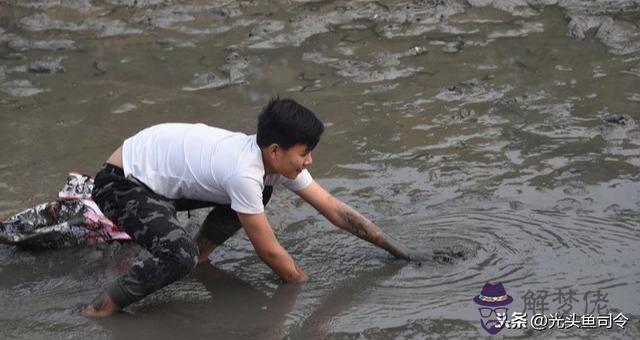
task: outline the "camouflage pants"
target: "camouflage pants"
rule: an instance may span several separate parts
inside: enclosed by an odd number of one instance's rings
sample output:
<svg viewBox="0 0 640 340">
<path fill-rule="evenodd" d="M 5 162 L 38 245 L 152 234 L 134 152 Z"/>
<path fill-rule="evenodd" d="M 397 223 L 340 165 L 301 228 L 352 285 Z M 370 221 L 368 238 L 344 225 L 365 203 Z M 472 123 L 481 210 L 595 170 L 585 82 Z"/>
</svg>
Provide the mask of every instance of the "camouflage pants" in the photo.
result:
<svg viewBox="0 0 640 340">
<path fill-rule="evenodd" d="M 133 240 L 149 252 L 151 256 L 135 262 L 126 274 L 117 279 L 109 288 L 107 292 L 118 306 L 124 307 L 177 280 L 188 274 L 197 262 L 198 248 L 177 220 L 176 212 L 206 207 L 214 207 L 202 224 L 200 233 L 219 246 L 241 228 L 237 215 L 229 206 L 208 202 L 183 199 L 172 200 L 155 193 L 138 181 L 125 178 L 123 169 L 106 163 L 95 177 L 95 184 L 92 194 L 94 200 L 105 215 L 129 234 Z M 265 205 L 271 195 L 272 187 L 266 187 L 263 196 Z"/>
</svg>

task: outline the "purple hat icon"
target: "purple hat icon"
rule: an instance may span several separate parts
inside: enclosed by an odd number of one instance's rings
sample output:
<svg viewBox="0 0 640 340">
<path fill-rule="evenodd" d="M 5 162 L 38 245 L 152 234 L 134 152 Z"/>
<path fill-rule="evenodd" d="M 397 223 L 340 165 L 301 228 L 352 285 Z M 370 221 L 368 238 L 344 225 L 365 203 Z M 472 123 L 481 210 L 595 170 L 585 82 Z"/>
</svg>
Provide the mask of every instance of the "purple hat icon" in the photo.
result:
<svg viewBox="0 0 640 340">
<path fill-rule="evenodd" d="M 513 298 L 507 294 L 501 282 L 494 284 L 486 282 L 482 289 L 480 294 L 474 297 L 474 302 L 479 305 L 485 306 L 492 307 L 504 306 L 510 304 L 513 300 Z"/>
</svg>

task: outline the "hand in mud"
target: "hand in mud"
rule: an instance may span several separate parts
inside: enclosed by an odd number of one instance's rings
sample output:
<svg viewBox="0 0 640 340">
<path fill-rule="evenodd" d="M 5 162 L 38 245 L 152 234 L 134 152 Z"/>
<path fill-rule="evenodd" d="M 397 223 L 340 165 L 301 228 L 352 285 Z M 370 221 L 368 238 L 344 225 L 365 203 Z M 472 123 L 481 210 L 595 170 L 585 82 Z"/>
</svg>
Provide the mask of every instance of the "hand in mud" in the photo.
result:
<svg viewBox="0 0 640 340">
<path fill-rule="evenodd" d="M 459 250 L 457 251 L 452 249 L 446 248 L 440 249 L 432 249 L 424 251 L 413 251 L 411 255 L 411 261 L 417 262 L 420 265 L 429 262 L 441 264 L 452 264 L 457 261 L 465 258 L 465 253 Z"/>
</svg>

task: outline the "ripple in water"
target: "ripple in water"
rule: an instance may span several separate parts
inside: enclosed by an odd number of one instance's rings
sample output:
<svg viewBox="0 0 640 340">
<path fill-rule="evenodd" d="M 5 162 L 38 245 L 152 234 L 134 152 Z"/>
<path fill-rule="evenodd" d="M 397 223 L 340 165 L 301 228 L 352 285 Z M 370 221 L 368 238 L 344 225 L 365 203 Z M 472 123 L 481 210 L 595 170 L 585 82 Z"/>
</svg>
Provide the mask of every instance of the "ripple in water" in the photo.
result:
<svg viewBox="0 0 640 340">
<path fill-rule="evenodd" d="M 424 250 L 416 251 L 411 258 L 420 265 L 424 263 L 431 263 L 445 265 L 454 265 L 459 263 L 476 257 L 481 245 L 475 241 L 454 237 L 433 237 L 424 244 Z"/>
</svg>

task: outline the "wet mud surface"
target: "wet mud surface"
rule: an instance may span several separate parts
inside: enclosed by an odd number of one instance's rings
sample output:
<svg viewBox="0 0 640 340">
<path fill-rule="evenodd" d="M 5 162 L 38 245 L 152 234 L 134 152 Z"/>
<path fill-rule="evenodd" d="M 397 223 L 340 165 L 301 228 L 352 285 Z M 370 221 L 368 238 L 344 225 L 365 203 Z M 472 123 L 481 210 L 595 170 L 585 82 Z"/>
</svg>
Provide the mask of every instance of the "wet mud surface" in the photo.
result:
<svg viewBox="0 0 640 340">
<path fill-rule="evenodd" d="M 30 252 L 0 245 L 0 338 L 69 338 L 124 339 L 206 338 L 378 339 L 471 338 L 487 335 L 480 327 L 474 298 L 486 281 L 501 281 L 514 299 L 512 311 L 525 310 L 524 294 L 574 289 L 573 313 L 585 314 L 585 294 L 598 291 L 608 295 L 602 311 L 621 312 L 631 319 L 625 329 L 600 330 L 502 331 L 506 336 L 628 339 L 640 337 L 639 211 L 640 207 L 640 1 L 485 0 L 447 1 L 257 1 L 69 0 L 23 1 L 0 0 L 0 214 L 1 218 L 53 198 L 69 170 L 93 173 L 123 139 L 150 124 L 171 121 L 201 122 L 253 134 L 258 110 L 273 95 L 295 98 L 317 112 L 328 128 L 314 155 L 313 176 L 332 193 L 364 213 L 392 235 L 426 256 L 422 263 L 404 263 L 332 226 L 310 207 L 283 190 L 277 192 L 267 211 L 280 241 L 312 278 L 302 287 L 280 286 L 271 271 L 259 260 L 242 232 L 212 254 L 211 265 L 143 300 L 118 317 L 98 322 L 83 318 L 77 311 L 125 269 L 137 252 L 136 246 L 116 246 L 94 249 Z M 206 212 L 179 216 L 193 232 Z M 547 313 L 560 312 L 561 304 L 548 297 Z"/>
</svg>

